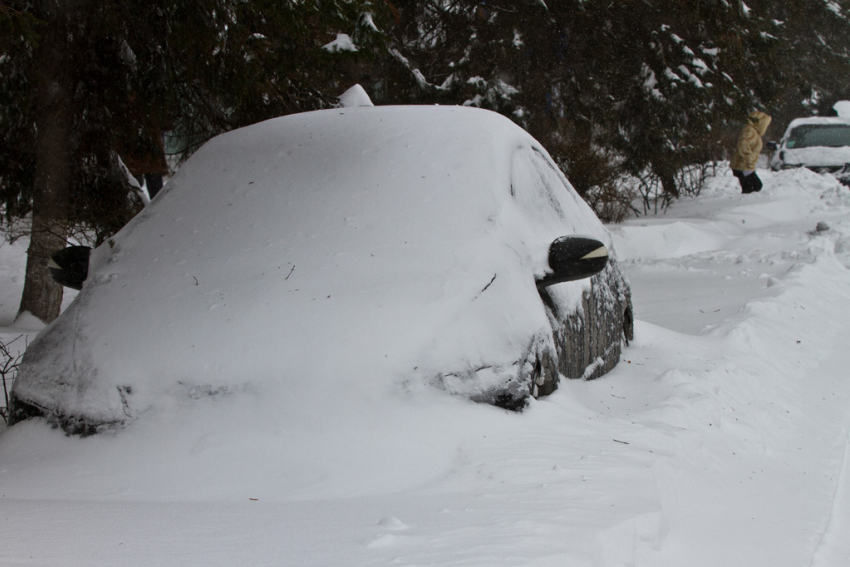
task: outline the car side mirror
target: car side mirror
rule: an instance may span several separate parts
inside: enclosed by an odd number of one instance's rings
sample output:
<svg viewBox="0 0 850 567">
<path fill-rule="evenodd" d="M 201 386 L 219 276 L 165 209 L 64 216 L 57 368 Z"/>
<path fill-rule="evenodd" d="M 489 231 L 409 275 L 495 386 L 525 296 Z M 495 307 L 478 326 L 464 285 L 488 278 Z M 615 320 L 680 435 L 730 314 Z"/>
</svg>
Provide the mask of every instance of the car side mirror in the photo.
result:
<svg viewBox="0 0 850 567">
<path fill-rule="evenodd" d="M 771 142 L 767 142 L 766 147 L 771 151 L 777 151 L 779 147 L 779 146 L 778 142 L 772 141 Z"/>
<path fill-rule="evenodd" d="M 77 290 L 80 290 L 88 275 L 88 268 L 91 248 L 86 246 L 72 246 L 63 249 L 55 253 L 48 262 L 48 267 L 55 282 L 65 287 Z"/>
<path fill-rule="evenodd" d="M 588 278 L 602 271 L 607 266 L 609 255 L 608 250 L 602 242 L 591 238 L 574 236 L 564 236 L 555 240 L 550 246 L 548 260 L 551 272 L 536 281 L 539 290 L 554 284 Z"/>
</svg>

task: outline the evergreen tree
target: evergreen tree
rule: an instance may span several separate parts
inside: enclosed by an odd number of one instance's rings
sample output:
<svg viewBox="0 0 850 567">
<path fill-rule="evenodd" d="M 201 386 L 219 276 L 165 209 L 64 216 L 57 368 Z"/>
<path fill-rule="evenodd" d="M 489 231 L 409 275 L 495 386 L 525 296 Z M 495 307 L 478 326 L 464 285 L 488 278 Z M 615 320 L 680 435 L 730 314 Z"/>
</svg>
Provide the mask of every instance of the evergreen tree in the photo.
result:
<svg viewBox="0 0 850 567">
<path fill-rule="evenodd" d="M 771 109 L 780 125 L 784 127 L 791 119 L 816 113 L 829 116 L 832 105 L 837 101 L 850 99 L 850 82 L 847 78 L 850 74 L 850 3 L 846 0 L 790 0 L 778 3 L 764 1 L 757 4 L 758 9 L 765 11 L 776 24 L 778 41 L 773 56 L 772 81 L 775 85 L 776 93 L 772 100 Z M 776 131 L 777 138 L 782 131 Z"/>
<path fill-rule="evenodd" d="M 332 102 L 349 61 L 370 56 L 372 46 L 381 40 L 375 20 L 381 21 L 383 5 L 373 6 L 369 0 L 306 0 L 302 2 L 219 0 L 153 0 L 149 2 L 74 0 L 2 0 L 0 7 L 0 131 L 5 142 L 0 149 L 0 195 L 6 220 L 30 214 L 32 227 L 24 292 L 20 309 L 48 322 L 58 314 L 62 289 L 51 281 L 46 265 L 49 257 L 64 246 L 71 227 L 85 227 L 100 241 L 118 230 L 141 206 L 120 158 L 161 158 L 163 131 L 172 130 L 181 143 L 180 154 L 187 155 L 210 137 L 224 131 L 281 114 L 317 108 Z M 341 33 L 351 34 L 360 50 L 339 52 L 324 48 Z"/>
<path fill-rule="evenodd" d="M 775 113 L 788 101 L 813 100 L 816 92 L 831 105 L 838 93 L 846 93 L 848 30 L 844 0 L 794 0 L 787 2 L 720 0 L 681 2 L 674 0 L 623 0 L 616 2 L 521 0 L 410 0 L 397 2 L 397 24 L 393 30 L 396 56 L 388 61 L 377 89 L 386 100 L 455 103 L 486 107 L 510 116 L 542 141 L 565 169 L 580 193 L 603 181 L 607 170 L 654 174 L 671 196 L 678 193 L 674 176 L 682 166 L 718 156 L 724 134 L 731 129 L 735 136 L 744 117 L 756 106 Z"/>
</svg>

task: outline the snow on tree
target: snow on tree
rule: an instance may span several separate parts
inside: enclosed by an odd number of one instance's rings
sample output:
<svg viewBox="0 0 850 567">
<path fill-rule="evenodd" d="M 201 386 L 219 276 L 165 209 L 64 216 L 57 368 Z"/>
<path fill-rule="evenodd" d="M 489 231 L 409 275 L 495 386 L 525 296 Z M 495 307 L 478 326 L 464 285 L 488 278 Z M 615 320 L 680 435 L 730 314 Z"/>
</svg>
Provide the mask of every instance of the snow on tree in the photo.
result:
<svg viewBox="0 0 850 567">
<path fill-rule="evenodd" d="M 778 112 L 778 99 L 785 93 L 799 102 L 814 91 L 838 95 L 841 78 L 847 76 L 849 30 L 844 3 L 819 0 L 796 0 L 785 3 L 708 0 L 697 3 L 657 0 L 610 2 L 566 1 L 543 3 L 530 0 L 456 1 L 428 0 L 397 2 L 397 23 L 392 31 L 397 54 L 380 78 L 384 100 L 467 104 L 492 109 L 511 117 L 545 143 L 582 194 L 605 179 L 604 171 L 648 172 L 658 178 L 669 195 L 679 194 L 673 174 L 684 165 L 719 155 L 724 129 L 738 130 L 738 122 L 755 106 Z M 829 71 L 816 64 L 819 59 L 831 62 Z M 809 28 L 811 20 L 823 24 Z"/>
</svg>

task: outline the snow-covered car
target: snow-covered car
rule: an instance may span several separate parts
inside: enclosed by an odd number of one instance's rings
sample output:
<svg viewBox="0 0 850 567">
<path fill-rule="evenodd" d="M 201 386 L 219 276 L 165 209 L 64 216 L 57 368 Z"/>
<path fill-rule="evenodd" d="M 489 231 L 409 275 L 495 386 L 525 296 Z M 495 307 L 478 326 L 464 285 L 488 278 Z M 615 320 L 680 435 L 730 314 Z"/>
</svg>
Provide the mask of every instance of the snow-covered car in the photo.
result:
<svg viewBox="0 0 850 567">
<path fill-rule="evenodd" d="M 613 368 L 633 331 L 631 293 L 613 254 L 610 235 L 537 141 L 505 117 L 479 108 L 435 107 L 342 108 L 286 116 L 227 133 L 208 142 L 185 164 L 147 208 L 105 244 L 91 252 L 80 293 L 66 311 L 33 341 L 26 353 L 12 391 L 13 421 L 41 415 L 71 433 L 91 433 L 202 399 L 252 394 L 273 401 L 283 416 L 307 399 L 337 399 L 346 404 L 376 388 L 398 389 L 399 395 L 441 391 L 511 409 L 522 409 L 528 399 L 553 392 L 561 376 L 591 379 Z M 593 278 L 565 282 L 599 271 Z"/>
<path fill-rule="evenodd" d="M 850 119 L 835 117 L 811 117 L 792 120 L 780 141 L 773 146 L 774 151 L 770 164 L 771 169 L 775 171 L 788 168 L 806 167 L 819 172 L 836 172 L 843 168 L 845 164 L 850 163 Z"/>
</svg>

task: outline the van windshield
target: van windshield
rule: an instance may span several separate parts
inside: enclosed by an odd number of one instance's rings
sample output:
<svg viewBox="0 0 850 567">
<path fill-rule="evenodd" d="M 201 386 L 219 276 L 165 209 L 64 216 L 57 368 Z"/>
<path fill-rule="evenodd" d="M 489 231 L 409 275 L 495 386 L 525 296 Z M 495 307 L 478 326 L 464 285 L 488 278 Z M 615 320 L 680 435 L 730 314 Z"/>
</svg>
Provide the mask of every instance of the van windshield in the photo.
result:
<svg viewBox="0 0 850 567">
<path fill-rule="evenodd" d="M 832 124 L 807 124 L 795 127 L 791 132 L 786 143 L 786 148 L 827 147 L 835 147 L 850 146 L 850 125 Z"/>
</svg>

